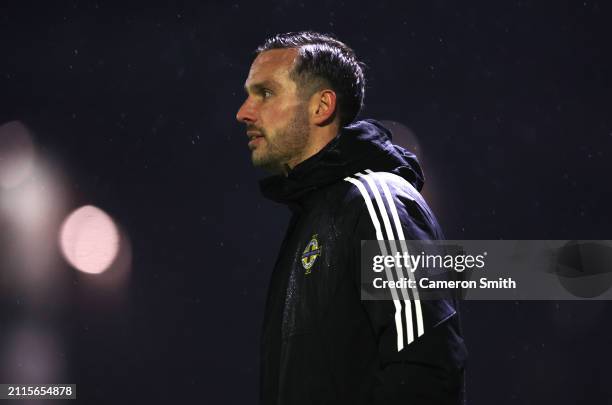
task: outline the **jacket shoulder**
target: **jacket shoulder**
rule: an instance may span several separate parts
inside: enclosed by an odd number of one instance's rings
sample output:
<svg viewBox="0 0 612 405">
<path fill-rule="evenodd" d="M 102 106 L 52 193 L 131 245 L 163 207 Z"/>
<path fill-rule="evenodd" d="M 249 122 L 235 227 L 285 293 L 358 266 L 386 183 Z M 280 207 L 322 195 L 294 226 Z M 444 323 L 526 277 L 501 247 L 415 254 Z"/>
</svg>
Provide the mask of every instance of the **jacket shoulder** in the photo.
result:
<svg viewBox="0 0 612 405">
<path fill-rule="evenodd" d="M 390 172 L 365 170 L 344 178 L 345 188 L 344 198 L 345 208 L 352 212 L 358 211 L 365 218 L 371 217 L 374 223 L 378 221 L 374 218 L 380 218 L 381 226 L 384 219 L 388 218 L 390 222 L 396 221 L 401 222 L 403 226 L 418 231 L 415 235 L 410 232 L 405 239 L 442 239 L 443 236 L 436 219 L 434 215 L 421 195 L 412 184 L 402 177 Z"/>
</svg>

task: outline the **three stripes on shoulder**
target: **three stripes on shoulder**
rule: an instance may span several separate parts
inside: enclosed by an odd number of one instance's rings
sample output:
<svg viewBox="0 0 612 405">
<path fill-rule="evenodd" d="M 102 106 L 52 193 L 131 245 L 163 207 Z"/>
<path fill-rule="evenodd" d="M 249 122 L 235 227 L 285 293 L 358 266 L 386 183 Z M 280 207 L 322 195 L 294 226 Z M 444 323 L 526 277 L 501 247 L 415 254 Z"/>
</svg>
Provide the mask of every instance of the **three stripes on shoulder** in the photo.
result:
<svg viewBox="0 0 612 405">
<path fill-rule="evenodd" d="M 358 172 L 353 177 L 347 176 L 344 180 L 355 185 L 362 195 L 375 230 L 381 254 L 385 256 L 389 255 L 386 242 L 390 245 L 391 255 L 395 256 L 398 252 L 398 242 L 403 252 L 408 253 L 402 226 L 397 210 L 395 201 L 386 182 L 387 172 L 374 172 L 368 169 L 364 173 Z M 415 340 L 415 331 L 418 338 L 424 334 L 423 315 L 418 291 L 415 287 L 409 290 L 402 288 L 399 295 L 395 289 L 390 289 L 395 307 L 395 322 L 397 333 L 397 351 L 403 350 L 405 341 L 409 344 Z M 385 268 L 386 276 L 389 281 L 395 280 L 390 268 Z M 406 334 L 406 341 L 404 337 L 404 329 L 402 323 L 402 314 L 405 308 Z M 404 276 L 401 268 L 395 267 L 398 280 L 401 280 Z M 411 271 L 407 271 L 409 280 L 414 280 L 414 275 Z M 413 305 L 415 314 L 416 326 L 415 330 L 413 319 Z M 384 234 L 381 225 L 381 220 L 384 227 Z M 377 210 L 372 201 L 376 203 Z"/>
</svg>

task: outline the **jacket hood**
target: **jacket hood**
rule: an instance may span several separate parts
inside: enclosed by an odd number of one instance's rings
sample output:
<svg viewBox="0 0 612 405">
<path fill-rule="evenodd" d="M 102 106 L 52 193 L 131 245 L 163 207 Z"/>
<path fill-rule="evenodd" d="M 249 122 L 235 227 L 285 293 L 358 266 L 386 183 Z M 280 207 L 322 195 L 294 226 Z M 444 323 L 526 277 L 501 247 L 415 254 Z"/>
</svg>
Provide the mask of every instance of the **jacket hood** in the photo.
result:
<svg viewBox="0 0 612 405">
<path fill-rule="evenodd" d="M 379 122 L 371 119 L 367 119 L 342 128 L 338 135 L 319 152 L 296 166 L 286 175 L 277 175 L 265 178 L 259 182 L 263 196 L 274 201 L 287 204 L 298 201 L 310 192 L 353 175 L 357 172 L 367 170 L 392 172 L 404 178 L 420 191 L 424 182 L 424 175 L 415 155 L 401 147 L 391 143 L 392 133 Z"/>
</svg>

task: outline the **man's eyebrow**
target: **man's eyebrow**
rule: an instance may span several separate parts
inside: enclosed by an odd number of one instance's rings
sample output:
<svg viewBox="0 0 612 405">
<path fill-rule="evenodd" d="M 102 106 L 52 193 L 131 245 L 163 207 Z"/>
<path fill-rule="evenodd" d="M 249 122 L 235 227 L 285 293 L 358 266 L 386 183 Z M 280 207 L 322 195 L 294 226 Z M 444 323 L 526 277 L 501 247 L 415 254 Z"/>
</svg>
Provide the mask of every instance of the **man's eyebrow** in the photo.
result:
<svg viewBox="0 0 612 405">
<path fill-rule="evenodd" d="M 254 92 L 255 91 L 261 90 L 265 88 L 273 88 L 277 86 L 277 82 L 269 80 L 265 80 L 265 81 L 252 84 L 248 87 L 245 83 L 244 89 L 247 94 L 249 90 L 249 89 Z"/>
</svg>

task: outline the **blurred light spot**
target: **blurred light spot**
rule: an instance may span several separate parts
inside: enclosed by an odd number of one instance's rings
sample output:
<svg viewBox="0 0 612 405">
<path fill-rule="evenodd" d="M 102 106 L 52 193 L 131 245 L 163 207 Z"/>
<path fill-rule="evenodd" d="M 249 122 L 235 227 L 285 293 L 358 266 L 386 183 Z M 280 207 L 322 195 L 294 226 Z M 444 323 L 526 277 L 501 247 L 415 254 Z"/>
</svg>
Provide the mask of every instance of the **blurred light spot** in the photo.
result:
<svg viewBox="0 0 612 405">
<path fill-rule="evenodd" d="M 384 120 L 380 122 L 392 132 L 392 143 L 402 147 L 416 155 L 418 161 L 425 175 L 425 187 L 420 191 L 430 207 L 436 212 L 444 211 L 444 207 L 438 206 L 441 200 L 437 194 L 436 190 L 442 189 L 437 184 L 435 173 L 435 167 L 428 166 L 428 161 L 423 149 L 416 134 L 410 128 L 399 122 L 388 120 Z"/>
<path fill-rule="evenodd" d="M 43 327 L 33 321 L 27 321 L 12 328 L 4 328 L 6 339 L 2 348 L 1 365 L 2 377 L 13 383 L 48 383 L 62 379 L 66 363 L 62 348 L 61 341 L 52 329 Z"/>
<path fill-rule="evenodd" d="M 403 147 L 415 154 L 420 158 L 422 153 L 421 147 L 417 137 L 411 129 L 404 125 L 398 122 L 388 120 L 384 120 L 380 122 L 393 133 L 393 143 Z"/>
<path fill-rule="evenodd" d="M 119 243 L 120 237 L 117 227 L 111 217 L 103 211 L 95 206 L 88 205 L 75 210 L 64 222 L 60 231 L 60 246 L 63 254 L 67 261 L 78 270 L 88 273 L 95 274 L 101 273 L 108 269 L 115 260 L 119 251 Z"/>
<path fill-rule="evenodd" d="M 7 213 L 14 224 L 24 231 L 29 230 L 38 232 L 43 224 L 47 223 L 54 212 L 60 204 L 62 191 L 53 175 L 46 168 L 35 169 L 26 181 L 21 182 L 18 186 L 13 187 L 10 191 L 4 192 L 1 201 L 3 211 Z"/>
<path fill-rule="evenodd" d="M 30 174 L 20 183 L 9 189 L 0 188 L 0 274 L 6 283 L 16 289 L 25 288 L 29 294 L 36 294 L 55 289 L 58 276 L 57 267 L 59 256 L 57 240 L 57 231 L 66 212 L 65 207 L 66 192 L 62 173 L 51 164 L 37 157 Z M 20 290 L 23 294 L 26 290 Z"/>
<path fill-rule="evenodd" d="M 26 127 L 20 121 L 11 121 L 0 126 L 0 187 L 5 189 L 15 187 L 29 176 L 32 170 L 34 158 L 34 149 L 31 137 Z"/>
</svg>

